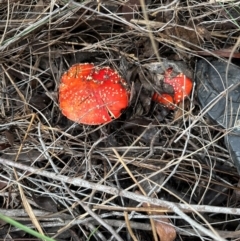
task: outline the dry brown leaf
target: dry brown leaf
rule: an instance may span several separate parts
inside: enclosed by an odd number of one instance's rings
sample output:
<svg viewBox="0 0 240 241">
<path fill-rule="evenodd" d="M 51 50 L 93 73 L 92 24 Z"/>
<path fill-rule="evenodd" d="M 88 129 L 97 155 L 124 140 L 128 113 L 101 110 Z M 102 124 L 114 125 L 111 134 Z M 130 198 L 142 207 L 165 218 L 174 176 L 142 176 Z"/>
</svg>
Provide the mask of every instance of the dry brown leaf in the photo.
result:
<svg viewBox="0 0 240 241">
<path fill-rule="evenodd" d="M 204 32 L 202 28 L 201 31 L 197 32 L 197 29 L 189 28 L 181 26 L 177 26 L 164 30 L 163 32 L 168 38 L 174 41 L 179 41 L 184 46 L 191 49 L 195 49 L 197 50 L 200 48 L 197 46 L 201 46 L 203 39 L 207 34 L 206 33 L 206 29 Z"/>
<path fill-rule="evenodd" d="M 9 143 L 12 147 L 14 143 L 14 136 L 12 132 L 8 130 L 5 130 L 4 133 L 6 137 L 9 142 Z"/>
<path fill-rule="evenodd" d="M 54 202 L 52 198 L 48 196 L 37 196 L 33 194 L 35 193 L 32 193 L 32 197 L 36 204 L 40 207 L 50 212 L 53 212 L 54 213 L 58 211 L 57 208 L 57 206 L 56 202 Z"/>
<path fill-rule="evenodd" d="M 240 183 L 240 178 L 237 185 L 238 189 L 234 189 L 233 196 L 235 200 L 236 198 L 236 201 L 239 201 L 240 199 L 240 189 L 239 191 Z"/>
<path fill-rule="evenodd" d="M 46 6 L 46 3 L 43 2 L 43 0 L 38 0 L 37 3 L 37 4 L 34 8 L 35 11 L 38 12 L 42 12 L 43 11 L 45 6 Z"/>
<path fill-rule="evenodd" d="M 170 225 L 170 223 L 171 222 L 167 219 L 162 218 L 164 219 L 159 219 L 159 221 L 155 221 L 155 225 L 157 233 L 161 241 L 174 241 L 176 237 L 176 231 L 174 227 Z M 167 224 L 168 222 L 169 224 Z"/>
<path fill-rule="evenodd" d="M 1 190 L 7 186 L 7 182 L 5 181 L 0 181 L 0 190 Z"/>
<path fill-rule="evenodd" d="M 122 7 L 122 13 L 124 14 L 123 17 L 128 21 L 129 21 L 134 18 L 134 13 L 139 10 L 140 4 L 139 0 L 130 0 L 126 2 Z"/>
<path fill-rule="evenodd" d="M 0 143 L 0 151 L 1 151 L 9 147 L 10 147 L 12 146 L 8 143 Z"/>
<path fill-rule="evenodd" d="M 190 106 L 190 102 L 187 98 L 186 100 L 183 101 L 185 102 L 180 102 L 178 105 L 179 109 L 178 107 L 174 113 L 174 121 L 176 121 L 182 118 L 184 114 L 185 116 L 186 112 L 185 110 L 189 110 Z"/>
<path fill-rule="evenodd" d="M 231 56 L 232 58 L 236 58 L 239 59 L 240 57 L 240 53 L 238 52 L 231 52 L 234 51 L 230 48 L 226 48 L 228 49 L 221 49 L 210 51 L 199 51 L 195 52 L 199 55 L 204 56 L 211 56 L 216 55 L 216 56 L 229 58 Z"/>
<path fill-rule="evenodd" d="M 154 219 L 154 222 L 157 233 L 161 241 L 174 241 L 176 237 L 176 231 L 174 227 L 171 224 L 170 220 L 167 218 L 161 218 L 157 219 Z M 149 206 L 149 205 L 145 203 L 144 202 L 142 206 L 145 207 L 158 208 L 158 206 L 152 205 Z M 162 213 L 156 212 L 152 212 L 150 214 L 155 215 L 159 215 Z"/>
</svg>

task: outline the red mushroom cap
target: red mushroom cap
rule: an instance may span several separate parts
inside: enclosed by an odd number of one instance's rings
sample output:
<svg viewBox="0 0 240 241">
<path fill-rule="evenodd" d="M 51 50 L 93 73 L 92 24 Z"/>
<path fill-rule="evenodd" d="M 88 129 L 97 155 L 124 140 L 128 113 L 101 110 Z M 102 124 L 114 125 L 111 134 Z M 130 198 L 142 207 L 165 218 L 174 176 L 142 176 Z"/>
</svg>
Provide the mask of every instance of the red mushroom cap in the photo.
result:
<svg viewBox="0 0 240 241">
<path fill-rule="evenodd" d="M 157 93 L 154 93 L 153 98 L 153 100 L 166 106 L 170 108 L 171 109 L 175 108 L 174 107 L 171 103 L 177 104 L 182 101 L 183 101 L 185 97 L 189 96 L 191 92 L 193 84 L 191 80 L 182 73 L 181 73 L 174 77 L 171 77 L 172 69 L 170 68 L 167 70 L 166 70 L 164 78 L 164 82 L 171 85 L 173 87 L 174 91 L 173 99 L 171 95 L 167 94 L 158 95 Z M 161 97 L 163 96 L 164 98 Z"/>
<path fill-rule="evenodd" d="M 168 94 L 162 93 L 164 94 L 160 94 L 154 93 L 153 98 L 152 96 L 152 100 L 161 104 L 165 106 L 170 109 L 174 109 L 174 101 L 172 96 Z"/>
<path fill-rule="evenodd" d="M 128 106 L 129 92 L 127 89 L 127 84 L 116 71 L 108 67 L 99 68 L 89 63 L 83 64 L 74 64 L 69 70 L 63 74 L 59 88 L 59 105 L 62 112 L 69 119 L 78 123 L 93 125 L 97 125 L 109 122 L 113 119 L 117 118 L 121 115 L 121 111 Z"/>
</svg>

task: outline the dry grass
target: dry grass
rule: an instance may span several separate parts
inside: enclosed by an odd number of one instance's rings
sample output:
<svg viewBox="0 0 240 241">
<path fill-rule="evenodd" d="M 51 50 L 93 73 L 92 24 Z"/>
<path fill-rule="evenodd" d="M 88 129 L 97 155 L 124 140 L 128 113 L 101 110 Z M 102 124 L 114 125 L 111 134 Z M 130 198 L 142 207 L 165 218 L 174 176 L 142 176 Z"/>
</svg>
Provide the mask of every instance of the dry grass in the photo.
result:
<svg viewBox="0 0 240 241">
<path fill-rule="evenodd" d="M 132 231 L 138 240 L 153 240 L 153 221 L 151 227 L 149 220 L 169 216 L 177 232 L 178 240 L 224 240 L 236 240 L 239 236 L 238 226 L 240 210 L 238 206 L 238 175 L 223 142 L 225 130 L 211 124 L 200 109 L 195 91 L 189 101 L 188 108 L 175 114 L 168 112 L 163 108 L 150 103 L 154 80 L 144 68 L 144 64 L 161 61 L 166 57 L 173 60 L 183 60 L 194 73 L 195 57 L 214 56 L 222 60 L 226 56 L 231 56 L 238 47 L 239 23 L 239 1 L 203 1 L 198 3 L 194 1 L 173 1 L 167 5 L 166 1 L 145 1 L 152 4 L 141 8 L 128 6 L 122 1 L 60 1 L 28 1 L 2 0 L 0 6 L 0 106 L 1 110 L 0 127 L 1 132 L 0 141 L 1 156 L 0 161 L 0 196 L 1 212 L 58 240 L 131 240 L 128 232 Z M 75 124 L 63 117 L 58 107 L 57 91 L 61 75 L 74 63 L 91 61 L 97 64 L 114 66 L 128 82 L 133 94 L 130 106 L 119 119 L 107 125 L 94 127 Z M 6 225 L 0 231 L 0 238 L 18 238 L 31 239 L 22 232 Z M 162 206 L 158 217 L 142 206 L 143 202 Z M 145 196 L 135 191 L 143 189 Z M 141 72 L 147 79 L 135 74 Z M 130 1 L 135 4 L 144 1 Z"/>
</svg>

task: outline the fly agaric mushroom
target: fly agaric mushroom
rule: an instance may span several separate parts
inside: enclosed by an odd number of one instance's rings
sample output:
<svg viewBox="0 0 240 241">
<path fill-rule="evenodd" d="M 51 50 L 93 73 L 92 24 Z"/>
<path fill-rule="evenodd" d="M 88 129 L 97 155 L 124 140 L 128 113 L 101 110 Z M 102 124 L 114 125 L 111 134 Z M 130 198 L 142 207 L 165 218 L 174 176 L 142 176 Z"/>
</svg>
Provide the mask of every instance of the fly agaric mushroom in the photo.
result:
<svg viewBox="0 0 240 241">
<path fill-rule="evenodd" d="M 59 105 L 62 112 L 67 118 L 78 123 L 93 125 L 98 125 L 109 122 L 113 119 L 117 118 L 121 115 L 121 111 L 128 106 L 129 94 L 125 80 L 121 78 L 118 72 L 108 67 L 99 68 L 90 63 L 83 64 L 74 64 L 69 70 L 63 74 L 59 88 Z"/>
<path fill-rule="evenodd" d="M 192 88 L 192 81 L 182 73 L 181 73 L 174 77 L 171 77 L 172 72 L 172 68 L 168 68 L 170 69 L 167 69 L 164 75 L 164 83 L 166 83 L 172 86 L 174 90 L 174 94 L 173 96 L 169 94 L 165 93 L 161 94 L 154 93 L 153 97 L 152 98 L 154 101 L 159 103 L 169 108 L 169 109 L 173 109 L 175 108 L 174 104 L 176 105 L 180 102 L 184 100 L 184 98 L 190 95 Z"/>
</svg>

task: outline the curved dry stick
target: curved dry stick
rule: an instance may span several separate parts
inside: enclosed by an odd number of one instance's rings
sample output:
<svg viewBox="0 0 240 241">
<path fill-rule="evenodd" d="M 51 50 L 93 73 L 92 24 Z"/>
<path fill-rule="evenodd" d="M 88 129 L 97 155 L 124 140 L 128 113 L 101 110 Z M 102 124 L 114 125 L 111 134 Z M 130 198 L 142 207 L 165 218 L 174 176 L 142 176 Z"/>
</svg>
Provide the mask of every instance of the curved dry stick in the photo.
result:
<svg viewBox="0 0 240 241">
<path fill-rule="evenodd" d="M 16 168 L 49 178 L 63 182 L 75 185 L 76 186 L 83 187 L 100 191 L 113 195 L 125 197 L 130 199 L 157 205 L 167 208 L 171 210 L 182 218 L 191 225 L 206 235 L 216 240 L 221 241 L 226 241 L 226 239 L 221 238 L 218 234 L 217 237 L 214 233 L 202 226 L 188 216 L 182 211 L 179 209 L 184 209 L 191 210 L 195 212 L 197 211 L 206 212 L 229 213 L 233 213 L 236 215 L 240 215 L 240 209 L 219 207 L 205 206 L 194 205 L 178 204 L 166 201 L 137 194 L 124 190 L 113 187 L 106 186 L 89 182 L 80 178 L 73 178 L 62 175 L 60 175 L 46 171 L 36 168 L 25 165 L 12 161 L 6 159 L 0 158 L 0 163 L 4 165 L 10 166 Z"/>
</svg>

